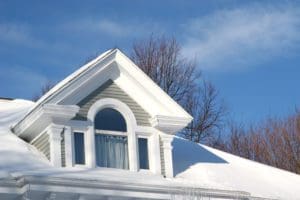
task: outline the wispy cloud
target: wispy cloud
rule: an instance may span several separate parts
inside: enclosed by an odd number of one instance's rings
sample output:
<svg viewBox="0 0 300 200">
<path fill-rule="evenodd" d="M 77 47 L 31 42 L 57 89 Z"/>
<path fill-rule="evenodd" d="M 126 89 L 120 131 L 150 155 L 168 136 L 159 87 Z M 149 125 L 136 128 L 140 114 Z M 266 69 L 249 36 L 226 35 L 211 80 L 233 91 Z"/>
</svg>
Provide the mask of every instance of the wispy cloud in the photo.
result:
<svg viewBox="0 0 300 200">
<path fill-rule="evenodd" d="M 275 56 L 285 55 L 290 51 L 300 46 L 300 10 L 289 6 L 281 7 L 271 7 L 265 6 L 253 5 L 250 7 L 246 7 L 229 10 L 219 10 L 207 16 L 191 20 L 183 26 L 187 31 L 185 36 L 186 40 L 183 50 L 186 55 L 194 57 L 195 56 L 200 63 L 200 66 L 206 69 L 227 69 L 248 67 L 258 62 L 263 62 L 271 59 Z"/>
<path fill-rule="evenodd" d="M 11 67 L 3 67 L 0 72 L 0 78 L 2 83 L 9 83 L 9 86 L 5 87 L 5 86 L 2 88 L 1 95 L 7 95 L 9 98 L 12 93 L 17 94 L 16 98 L 17 97 L 21 97 L 32 98 L 34 94 L 33 95 L 33 91 L 38 92 L 39 92 L 39 90 L 48 80 L 45 76 L 30 69 L 31 68 L 16 66 L 18 67 L 15 66 Z"/>
<path fill-rule="evenodd" d="M 39 47 L 44 45 L 42 41 L 38 40 L 34 37 L 33 36 L 31 32 L 31 27 L 27 25 L 23 24 L 11 23 L 3 23 L 1 24 L 0 25 L 0 41 L 5 42 L 7 42 L 19 45 L 23 45 L 33 47 Z"/>
<path fill-rule="evenodd" d="M 144 36 L 142 35 L 148 34 L 152 32 L 162 32 L 162 27 L 158 23 L 152 22 L 148 22 L 144 21 L 143 23 L 137 21 L 127 20 L 126 21 L 101 18 L 93 19 L 95 18 L 83 18 L 85 19 L 80 19 L 68 22 L 62 25 L 64 30 L 75 31 L 79 33 L 94 34 L 107 35 L 107 36 L 124 38 L 129 37 Z"/>
</svg>

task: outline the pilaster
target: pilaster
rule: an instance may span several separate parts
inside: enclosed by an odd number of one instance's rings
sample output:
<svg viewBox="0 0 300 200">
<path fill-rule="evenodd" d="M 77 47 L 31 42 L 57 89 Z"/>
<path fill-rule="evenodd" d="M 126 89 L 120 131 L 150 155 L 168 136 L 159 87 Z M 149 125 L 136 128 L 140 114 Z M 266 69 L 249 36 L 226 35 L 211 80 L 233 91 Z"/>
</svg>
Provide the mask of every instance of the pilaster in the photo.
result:
<svg viewBox="0 0 300 200">
<path fill-rule="evenodd" d="M 47 129 L 47 133 L 49 134 L 50 152 L 50 160 L 53 166 L 57 167 L 61 167 L 62 166 L 61 157 L 61 141 L 62 139 L 61 134 L 63 130 L 63 126 L 59 125 L 51 124 Z"/>
<path fill-rule="evenodd" d="M 163 145 L 162 147 L 164 152 L 165 170 L 165 176 L 168 178 L 172 178 L 174 176 L 173 173 L 173 166 L 172 151 L 173 147 L 171 143 L 172 143 L 174 136 L 165 134 L 162 134 L 160 135 Z"/>
<path fill-rule="evenodd" d="M 64 131 L 65 147 L 65 155 L 66 163 L 66 167 L 72 167 L 73 165 L 73 150 L 72 143 L 73 145 L 72 140 L 72 131 L 70 126 L 66 126 L 68 127 L 65 127 Z"/>
</svg>

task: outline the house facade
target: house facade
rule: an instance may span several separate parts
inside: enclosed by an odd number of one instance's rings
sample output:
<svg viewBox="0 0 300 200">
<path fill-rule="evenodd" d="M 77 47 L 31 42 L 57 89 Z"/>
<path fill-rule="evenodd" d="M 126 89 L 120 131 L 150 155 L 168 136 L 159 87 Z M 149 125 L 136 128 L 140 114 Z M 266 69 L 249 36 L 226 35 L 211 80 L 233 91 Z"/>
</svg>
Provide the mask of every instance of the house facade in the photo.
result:
<svg viewBox="0 0 300 200">
<path fill-rule="evenodd" d="M 196 144 L 175 136 L 175 134 L 191 122 L 192 118 L 186 111 L 171 98 L 118 49 L 112 49 L 102 54 L 77 70 L 56 85 L 36 102 L 22 100 L 0 99 L 0 199 L 41 200 L 122 200 L 159 199 L 185 200 L 189 199 L 230 200 L 236 199 L 245 200 L 280 199 L 298 200 L 300 195 L 297 187 L 300 183 L 299 176 L 291 173 L 247 160 L 200 144 Z"/>
</svg>

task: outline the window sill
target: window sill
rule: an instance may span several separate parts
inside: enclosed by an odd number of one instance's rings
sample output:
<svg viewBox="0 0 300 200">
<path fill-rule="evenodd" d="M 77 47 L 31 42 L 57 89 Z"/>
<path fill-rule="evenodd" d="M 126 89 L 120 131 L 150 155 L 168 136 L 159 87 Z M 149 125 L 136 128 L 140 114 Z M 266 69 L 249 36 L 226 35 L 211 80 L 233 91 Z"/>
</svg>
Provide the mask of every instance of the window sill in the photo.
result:
<svg viewBox="0 0 300 200">
<path fill-rule="evenodd" d="M 82 164 L 74 164 L 73 166 L 74 168 L 85 169 L 90 168 L 86 165 Z"/>
</svg>

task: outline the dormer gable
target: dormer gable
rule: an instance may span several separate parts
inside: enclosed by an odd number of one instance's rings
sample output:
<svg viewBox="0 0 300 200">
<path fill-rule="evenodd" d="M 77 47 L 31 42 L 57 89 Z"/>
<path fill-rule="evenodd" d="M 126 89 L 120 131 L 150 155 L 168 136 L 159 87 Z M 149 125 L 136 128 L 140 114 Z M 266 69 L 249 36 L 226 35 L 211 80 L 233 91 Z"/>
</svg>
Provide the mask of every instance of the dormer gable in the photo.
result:
<svg viewBox="0 0 300 200">
<path fill-rule="evenodd" d="M 171 142 L 174 134 L 183 128 L 191 121 L 192 117 L 161 89 L 152 80 L 118 49 L 113 49 L 102 54 L 76 71 L 59 83 L 41 98 L 33 109 L 20 121 L 13 128 L 15 134 L 37 147 L 50 161 L 53 165 L 59 167 L 63 166 L 74 167 L 78 166 L 91 168 L 100 167 L 108 167 L 126 169 L 133 171 L 138 171 L 144 168 L 152 173 L 172 177 L 173 173 L 172 164 L 172 149 Z M 121 124 L 122 118 L 127 127 L 122 131 L 113 128 L 106 130 L 99 129 L 97 124 L 105 122 L 107 126 L 98 126 L 102 127 L 116 127 Z M 109 126 L 109 122 L 116 123 Z"/>
</svg>

